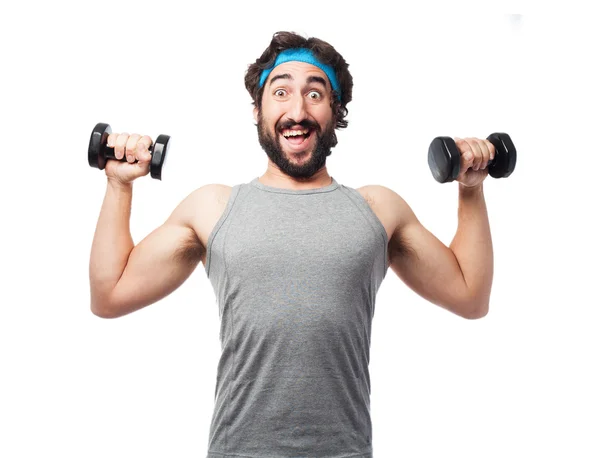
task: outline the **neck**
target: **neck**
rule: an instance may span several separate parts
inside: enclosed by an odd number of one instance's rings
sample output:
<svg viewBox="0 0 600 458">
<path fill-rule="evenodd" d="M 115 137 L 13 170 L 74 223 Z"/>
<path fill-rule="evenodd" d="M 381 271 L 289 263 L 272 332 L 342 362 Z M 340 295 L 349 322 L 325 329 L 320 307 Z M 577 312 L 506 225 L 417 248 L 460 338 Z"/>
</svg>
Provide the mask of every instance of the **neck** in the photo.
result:
<svg viewBox="0 0 600 458">
<path fill-rule="evenodd" d="M 262 184 L 273 187 L 285 189 L 301 190 L 314 189 L 328 186 L 333 183 L 330 175 L 329 175 L 325 166 L 318 170 L 315 174 L 308 178 L 296 178 L 285 174 L 269 161 L 268 167 L 265 173 L 258 179 Z"/>
</svg>

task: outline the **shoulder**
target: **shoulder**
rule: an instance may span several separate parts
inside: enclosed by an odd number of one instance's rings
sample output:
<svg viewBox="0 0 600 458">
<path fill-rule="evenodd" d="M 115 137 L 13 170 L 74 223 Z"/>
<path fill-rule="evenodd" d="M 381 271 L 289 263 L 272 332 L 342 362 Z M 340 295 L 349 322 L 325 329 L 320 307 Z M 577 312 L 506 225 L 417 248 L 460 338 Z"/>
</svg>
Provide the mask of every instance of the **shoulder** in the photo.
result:
<svg viewBox="0 0 600 458">
<path fill-rule="evenodd" d="M 213 201 L 220 201 L 228 198 L 233 188 L 230 186 L 222 184 L 206 184 L 194 190 L 188 197 L 193 199 Z"/>
<path fill-rule="evenodd" d="M 362 195 L 373 210 L 381 219 L 386 221 L 392 226 L 394 231 L 401 229 L 409 222 L 413 221 L 417 218 L 408 203 L 396 192 L 388 187 L 381 185 L 367 185 L 355 189 Z"/>
<path fill-rule="evenodd" d="M 206 184 L 190 192 L 186 197 L 182 199 L 173 212 L 173 216 L 178 219 L 183 220 L 189 225 L 199 215 L 211 215 L 224 209 L 231 193 L 232 187 L 222 184 Z"/>
<path fill-rule="evenodd" d="M 408 208 L 408 205 L 404 199 L 397 193 L 393 190 L 383 185 L 367 185 L 356 189 L 365 199 L 372 206 L 376 206 L 380 208 L 390 208 L 395 210 L 399 210 L 404 208 Z"/>
<path fill-rule="evenodd" d="M 205 248 L 207 245 L 209 237 L 215 225 L 223 213 L 228 203 L 231 192 L 233 188 L 230 186 L 222 184 L 207 184 L 196 189 L 186 196 L 175 209 L 171 216 L 172 220 L 190 229 L 190 237 L 188 241 L 182 248 L 182 252 L 186 253 L 190 252 L 195 253 L 198 248 L 198 243 L 203 247 L 201 251 L 201 259 L 204 264 L 205 260 Z"/>
<path fill-rule="evenodd" d="M 179 205 L 183 207 L 191 207 L 198 208 L 198 205 L 206 206 L 221 205 L 226 205 L 227 202 L 233 188 L 230 186 L 222 184 L 206 184 L 194 190 L 183 199 Z"/>
</svg>

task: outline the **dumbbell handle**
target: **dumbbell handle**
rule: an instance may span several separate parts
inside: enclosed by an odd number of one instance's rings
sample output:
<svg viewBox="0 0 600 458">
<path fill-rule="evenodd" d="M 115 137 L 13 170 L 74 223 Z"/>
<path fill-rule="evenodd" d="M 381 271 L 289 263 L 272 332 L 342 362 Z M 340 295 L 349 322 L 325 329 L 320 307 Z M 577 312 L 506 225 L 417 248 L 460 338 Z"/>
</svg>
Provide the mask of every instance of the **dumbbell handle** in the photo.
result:
<svg viewBox="0 0 600 458">
<path fill-rule="evenodd" d="M 494 143 L 495 151 L 496 149 L 494 159 L 488 161 L 486 165 L 486 167 L 493 165 L 496 163 L 498 157 L 498 153 L 497 149 L 498 149 Z M 488 141 L 490 140 L 488 137 Z"/>
<path fill-rule="evenodd" d="M 106 144 L 105 144 L 101 146 L 101 151 L 105 158 L 107 159 L 111 159 L 116 160 L 122 162 L 127 162 L 126 153 L 121 159 L 117 159 L 115 155 L 115 148 L 111 147 Z M 148 149 L 148 151 L 152 154 L 154 150 L 154 144 L 152 144 Z M 134 163 L 135 163 L 139 161 L 135 160 Z"/>
</svg>

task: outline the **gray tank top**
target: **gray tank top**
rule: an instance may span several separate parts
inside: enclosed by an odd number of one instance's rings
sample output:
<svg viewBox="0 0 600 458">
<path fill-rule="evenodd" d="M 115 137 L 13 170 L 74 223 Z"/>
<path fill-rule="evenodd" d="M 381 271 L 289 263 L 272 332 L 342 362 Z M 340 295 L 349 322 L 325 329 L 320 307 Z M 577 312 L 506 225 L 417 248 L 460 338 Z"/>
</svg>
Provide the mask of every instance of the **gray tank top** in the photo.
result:
<svg viewBox="0 0 600 458">
<path fill-rule="evenodd" d="M 341 457 L 372 458 L 372 428 L 370 416 L 370 382 L 369 369 L 371 330 L 376 294 L 389 266 L 387 254 L 387 235 L 382 224 L 357 190 L 338 184 L 335 179 L 326 187 L 308 190 L 290 190 L 266 186 L 255 178 L 251 182 L 234 186 L 225 210 L 208 238 L 205 271 L 214 289 L 220 317 L 221 356 L 218 364 L 214 409 L 209 435 L 208 458 L 243 457 Z"/>
</svg>

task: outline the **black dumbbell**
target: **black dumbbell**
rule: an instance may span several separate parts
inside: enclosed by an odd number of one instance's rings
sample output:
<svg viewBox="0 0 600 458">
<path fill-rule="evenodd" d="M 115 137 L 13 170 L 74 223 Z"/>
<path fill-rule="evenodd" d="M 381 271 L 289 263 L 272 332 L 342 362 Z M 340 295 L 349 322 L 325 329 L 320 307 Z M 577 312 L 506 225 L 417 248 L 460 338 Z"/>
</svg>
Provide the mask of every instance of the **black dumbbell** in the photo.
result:
<svg viewBox="0 0 600 458">
<path fill-rule="evenodd" d="M 98 123 L 92 132 L 89 144 L 88 153 L 88 162 L 90 166 L 103 170 L 108 159 L 117 160 L 115 156 L 114 147 L 107 146 L 108 135 L 112 133 L 111 127 L 105 123 Z M 168 151 L 170 137 L 166 135 L 161 134 L 157 138 L 154 144 L 148 148 L 151 154 L 150 171 L 151 177 L 155 179 L 161 180 L 162 170 Z M 120 161 L 127 162 L 125 155 Z"/>
<path fill-rule="evenodd" d="M 453 139 L 449 137 L 436 137 L 430 144 L 428 155 L 428 161 L 430 169 L 435 179 L 441 183 L 454 181 L 458 176 L 460 169 L 460 154 L 456 145 Z M 516 149 L 509 135 L 505 133 L 493 133 L 486 138 L 495 146 L 495 156 L 493 160 L 488 162 L 488 174 L 494 178 L 504 178 L 509 176 L 514 170 L 516 163 Z"/>
</svg>

